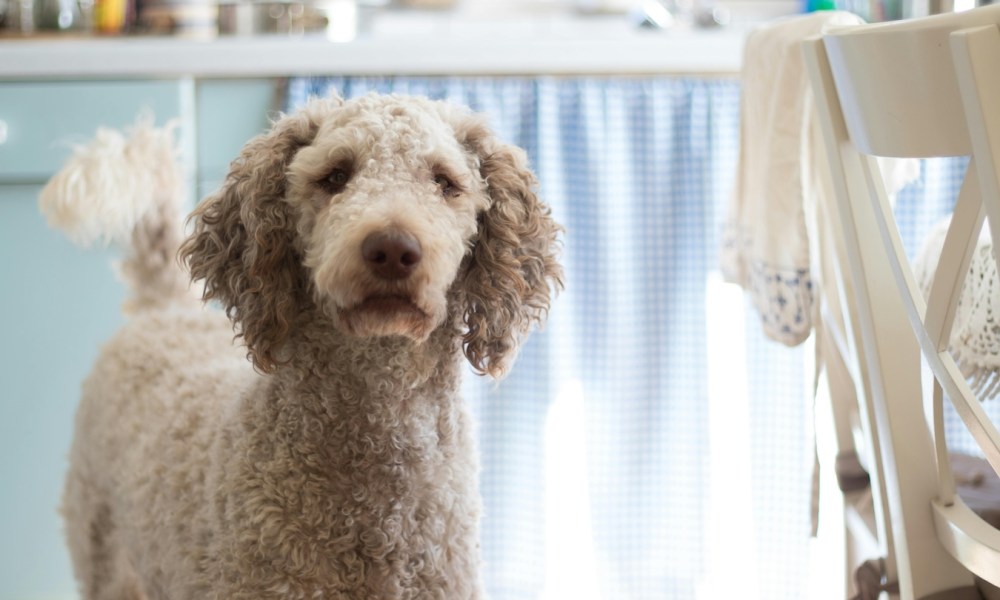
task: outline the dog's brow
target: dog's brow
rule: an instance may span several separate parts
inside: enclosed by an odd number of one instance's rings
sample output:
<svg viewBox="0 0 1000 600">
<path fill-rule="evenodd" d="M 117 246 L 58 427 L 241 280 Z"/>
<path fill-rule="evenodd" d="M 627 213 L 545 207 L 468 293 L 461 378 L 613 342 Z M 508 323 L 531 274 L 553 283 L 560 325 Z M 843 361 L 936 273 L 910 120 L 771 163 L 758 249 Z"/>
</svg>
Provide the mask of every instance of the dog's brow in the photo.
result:
<svg viewBox="0 0 1000 600">
<path fill-rule="evenodd" d="M 355 165 L 358 157 L 355 149 L 347 145 L 335 144 L 326 152 L 325 158 L 322 164 L 323 170 L 328 170 L 334 168 L 338 168 L 351 167 Z"/>
<path fill-rule="evenodd" d="M 457 176 L 463 178 L 467 177 L 469 173 L 469 167 L 465 153 L 456 146 L 455 148 L 438 146 L 430 151 L 426 159 L 431 169 L 447 171 L 447 174 Z"/>
</svg>

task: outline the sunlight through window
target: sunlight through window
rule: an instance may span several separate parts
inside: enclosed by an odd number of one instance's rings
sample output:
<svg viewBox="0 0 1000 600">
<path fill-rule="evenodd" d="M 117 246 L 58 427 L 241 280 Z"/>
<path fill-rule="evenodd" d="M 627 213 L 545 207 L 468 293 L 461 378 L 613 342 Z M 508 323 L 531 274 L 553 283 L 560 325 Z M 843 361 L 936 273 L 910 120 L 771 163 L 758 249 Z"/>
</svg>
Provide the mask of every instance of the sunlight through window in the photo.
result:
<svg viewBox="0 0 1000 600">
<path fill-rule="evenodd" d="M 706 600 L 726 598 L 758 599 L 759 592 L 754 564 L 749 558 L 755 555 L 755 532 L 754 528 L 749 406 L 744 314 L 745 301 L 742 288 L 724 282 L 716 272 L 708 279 L 707 294 L 709 453 L 708 459 L 709 487 L 705 521 L 706 569 L 705 578 L 699 590 L 699 598 Z"/>
<path fill-rule="evenodd" d="M 596 560 L 592 535 L 587 469 L 586 430 L 583 387 L 579 381 L 571 381 L 565 385 L 550 408 L 546 424 L 545 446 L 546 584 L 541 600 L 564 600 L 569 597 L 578 600 L 600 600 Z"/>
</svg>

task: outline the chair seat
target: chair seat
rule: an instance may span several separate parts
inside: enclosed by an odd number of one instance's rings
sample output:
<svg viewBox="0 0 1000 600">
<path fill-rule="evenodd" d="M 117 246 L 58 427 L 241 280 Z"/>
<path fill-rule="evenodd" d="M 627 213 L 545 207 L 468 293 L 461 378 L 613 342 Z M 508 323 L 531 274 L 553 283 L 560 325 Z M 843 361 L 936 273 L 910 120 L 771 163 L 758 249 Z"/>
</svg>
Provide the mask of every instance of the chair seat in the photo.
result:
<svg viewBox="0 0 1000 600">
<path fill-rule="evenodd" d="M 985 459 L 962 453 L 953 452 L 949 454 L 950 462 L 959 495 L 969 508 L 994 528 L 1000 529 L 1000 478 Z M 870 477 L 854 452 L 837 456 L 836 473 L 841 491 L 847 493 L 857 492 L 868 488 L 870 484 Z"/>
<path fill-rule="evenodd" d="M 969 508 L 993 527 L 1000 529 L 1000 479 L 985 459 L 958 453 L 951 453 L 950 460 L 959 495 Z"/>
</svg>

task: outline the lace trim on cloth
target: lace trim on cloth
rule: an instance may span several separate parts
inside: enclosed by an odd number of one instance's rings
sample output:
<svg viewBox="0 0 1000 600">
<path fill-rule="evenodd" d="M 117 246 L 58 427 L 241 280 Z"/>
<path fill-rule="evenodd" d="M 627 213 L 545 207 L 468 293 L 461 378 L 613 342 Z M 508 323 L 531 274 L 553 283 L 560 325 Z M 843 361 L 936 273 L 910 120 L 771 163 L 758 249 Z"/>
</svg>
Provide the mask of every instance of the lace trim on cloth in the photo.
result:
<svg viewBox="0 0 1000 600">
<path fill-rule="evenodd" d="M 956 314 L 949 342 L 949 349 L 973 391 L 982 399 L 991 399 L 1000 394 L 1000 288 L 996 263 L 993 257 L 993 249 L 988 227 L 984 226 L 970 263 L 969 271 L 959 298 Z M 913 267 L 915 278 L 926 298 L 929 293 L 950 220 L 949 218 L 934 227 L 927 237 Z"/>
<path fill-rule="evenodd" d="M 809 267 L 776 266 L 762 261 L 750 261 L 745 258 L 752 243 L 749 236 L 733 223 L 729 223 L 723 229 L 720 266 L 725 280 L 739 285 L 746 291 L 759 315 L 764 332 L 769 338 L 789 346 L 799 345 L 810 335 L 813 324 L 814 285 Z"/>
</svg>

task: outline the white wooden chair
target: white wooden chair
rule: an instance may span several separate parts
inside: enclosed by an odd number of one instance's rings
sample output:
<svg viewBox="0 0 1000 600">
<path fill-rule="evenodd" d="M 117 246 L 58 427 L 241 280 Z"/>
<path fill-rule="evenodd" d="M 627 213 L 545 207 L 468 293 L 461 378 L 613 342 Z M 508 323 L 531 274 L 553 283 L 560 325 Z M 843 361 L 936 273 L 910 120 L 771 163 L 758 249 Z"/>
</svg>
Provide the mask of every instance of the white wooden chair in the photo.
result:
<svg viewBox="0 0 1000 600">
<path fill-rule="evenodd" d="M 861 403 L 877 520 L 875 528 L 882 552 L 883 588 L 903 599 L 994 598 L 1000 581 L 1000 532 L 972 511 L 957 491 L 943 429 L 943 403 L 951 401 L 994 471 L 1000 472 L 1000 437 L 947 350 L 955 309 L 979 231 L 987 219 L 997 248 L 1000 236 L 1000 5 L 965 12 L 836 30 L 803 45 L 828 156 L 837 206 L 819 208 L 830 238 L 824 246 L 831 253 L 836 289 L 824 292 L 837 305 L 831 331 L 845 334 L 840 347 Z M 918 289 L 902 245 L 874 156 L 925 157 L 971 155 L 971 159 L 928 299 Z M 921 359 L 934 377 L 923 383 Z"/>
</svg>

